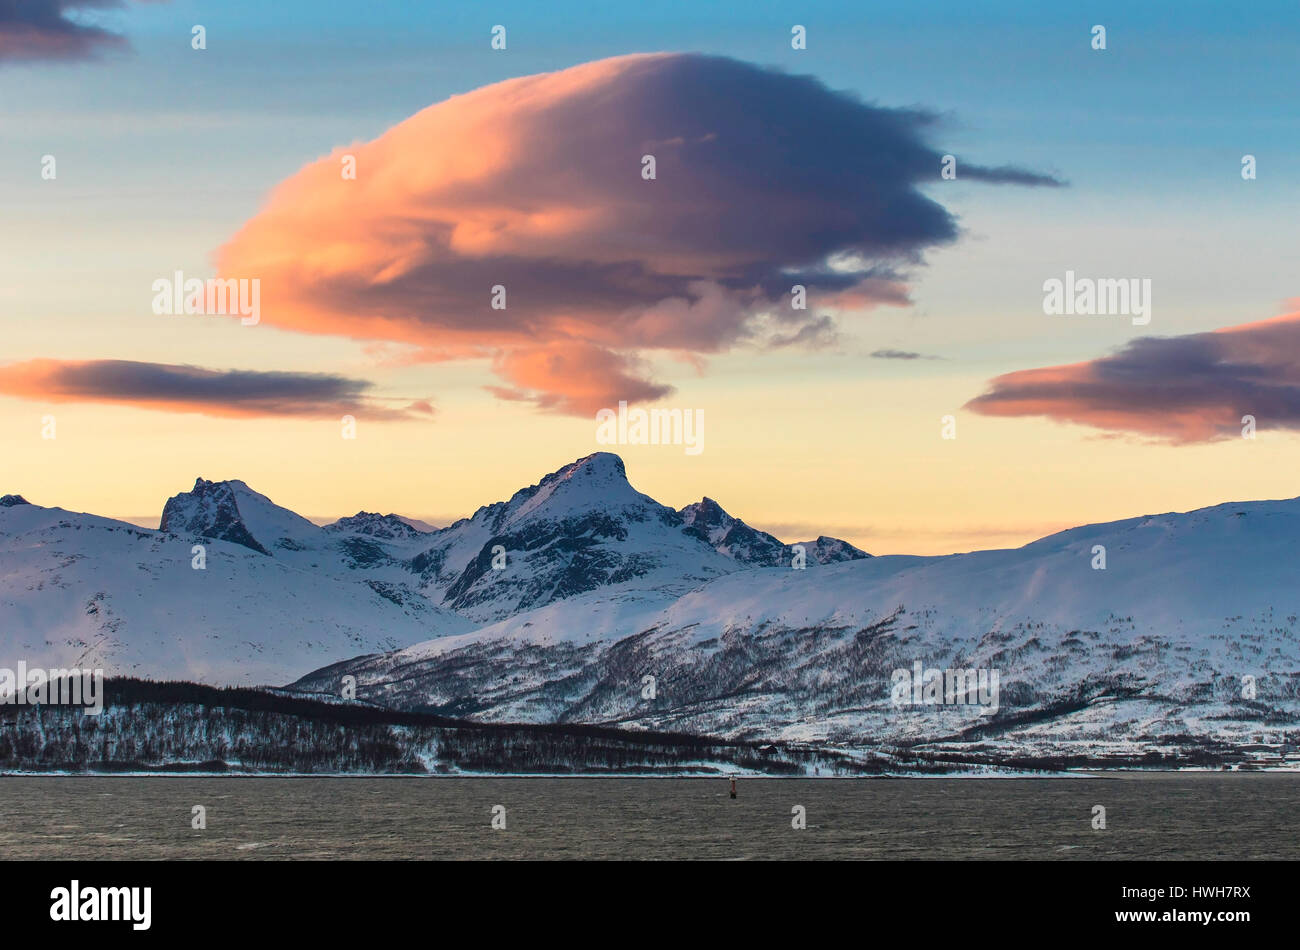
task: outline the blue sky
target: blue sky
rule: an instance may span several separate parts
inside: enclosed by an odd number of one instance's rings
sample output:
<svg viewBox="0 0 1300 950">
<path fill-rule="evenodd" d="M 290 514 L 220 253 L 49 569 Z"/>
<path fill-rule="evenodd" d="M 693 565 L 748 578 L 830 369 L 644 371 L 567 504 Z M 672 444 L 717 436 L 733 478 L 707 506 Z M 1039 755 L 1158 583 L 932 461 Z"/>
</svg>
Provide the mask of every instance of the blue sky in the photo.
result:
<svg viewBox="0 0 1300 950">
<path fill-rule="evenodd" d="M 182 2 L 136 5 L 97 18 L 127 34 L 135 51 L 91 63 L 10 65 L 0 69 L 0 198 L 18 223 L 28 210 L 47 210 L 29 170 L 34 155 L 59 154 L 66 185 L 90 212 L 127 215 L 163 230 L 182 204 L 196 230 L 216 244 L 255 209 L 271 185 L 336 144 L 371 137 L 432 102 L 491 82 L 627 52 L 662 50 L 715 52 L 802 72 L 885 105 L 921 105 L 947 117 L 937 140 L 964 159 L 1053 169 L 1074 185 L 1045 204 L 1041 193 L 956 193 L 954 201 L 987 205 L 1018 220 L 1068 217 L 1080 228 L 1099 233 L 1122 215 L 1187 233 L 1210 221 L 1223 221 L 1233 241 L 1232 219 L 1246 221 L 1263 246 L 1256 256 L 1239 255 L 1231 269 L 1268 299 L 1281 295 L 1268 245 L 1286 240 L 1285 223 L 1275 210 L 1297 195 L 1300 131 L 1294 108 L 1294 63 L 1300 8 L 1291 3 L 1252 4 L 1248 11 L 1215 3 L 1125 4 L 939 3 L 670 3 L 639 6 L 508 2 L 490 5 L 259 3 L 231 0 L 220 5 Z M 953 306 L 956 294 L 942 290 L 946 276 L 964 285 L 976 276 L 954 268 L 925 275 L 934 306 Z M 1216 317 L 1197 308 L 1215 288 L 1190 286 L 1188 325 L 1214 326 Z M 1260 178 L 1245 192 L 1235 169 L 1245 152 L 1259 155 Z M 488 29 L 498 21 L 508 28 L 508 51 L 488 51 Z M 787 41 L 792 21 L 808 26 L 809 49 L 795 52 Z M 1108 26 L 1108 50 L 1096 53 L 1087 45 L 1094 22 Z M 208 50 L 189 49 L 189 24 L 207 26 Z M 1161 232 L 1150 252 L 1160 260 L 1177 253 Z M 983 296 L 995 304 L 999 289 L 990 285 Z"/>
</svg>

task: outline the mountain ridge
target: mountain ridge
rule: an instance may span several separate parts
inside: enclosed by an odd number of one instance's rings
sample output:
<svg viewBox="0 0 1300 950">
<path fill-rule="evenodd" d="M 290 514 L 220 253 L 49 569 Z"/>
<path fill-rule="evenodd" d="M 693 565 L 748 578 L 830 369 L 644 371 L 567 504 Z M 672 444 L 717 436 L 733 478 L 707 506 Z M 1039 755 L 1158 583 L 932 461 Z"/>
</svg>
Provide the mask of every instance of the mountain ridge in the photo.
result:
<svg viewBox="0 0 1300 950">
<path fill-rule="evenodd" d="M 63 664 L 92 656 L 125 674 L 163 675 L 244 685 L 263 675 L 268 683 L 286 682 L 327 661 L 452 633 L 602 587 L 617 587 L 643 598 L 684 591 L 712 577 L 745 567 L 681 529 L 679 514 L 630 486 L 622 458 L 602 451 L 576 460 L 445 528 L 424 531 L 399 516 L 364 512 L 319 526 L 257 492 L 242 480 L 196 478 L 193 488 L 167 498 L 157 531 L 94 515 L 32 505 L 19 495 L 6 495 L 0 509 L 0 552 L 14 572 L 0 586 L 0 621 L 28 632 L 0 642 L 4 654 L 27 651 L 55 657 Z M 250 655 L 227 651 L 224 666 L 215 639 L 246 636 Z M 300 624 L 286 608 L 308 596 L 325 611 L 306 610 Z M 183 592 L 196 599 L 188 612 L 205 616 L 202 626 L 186 616 L 187 606 L 172 597 Z M 303 628 L 308 622 L 336 631 L 320 643 Z M 195 586 L 195 579 L 219 574 L 233 587 Z M 55 594 L 83 606 L 75 611 L 52 601 Z M 269 651 L 280 665 L 263 663 L 254 654 Z M 281 641 L 302 645 L 300 655 Z M 277 619 L 269 626 L 258 610 Z"/>
</svg>

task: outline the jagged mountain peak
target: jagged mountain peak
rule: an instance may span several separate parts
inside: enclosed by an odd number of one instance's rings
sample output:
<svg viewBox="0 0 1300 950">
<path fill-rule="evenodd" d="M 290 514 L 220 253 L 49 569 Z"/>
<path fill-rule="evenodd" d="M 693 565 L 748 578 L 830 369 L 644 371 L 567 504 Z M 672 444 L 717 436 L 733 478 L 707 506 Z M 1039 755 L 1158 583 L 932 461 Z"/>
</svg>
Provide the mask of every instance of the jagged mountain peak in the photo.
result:
<svg viewBox="0 0 1300 950">
<path fill-rule="evenodd" d="M 775 566 L 785 561 L 785 545 L 773 535 L 754 529 L 728 513 L 714 500 L 706 496 L 700 501 L 686 506 L 678 512 L 686 533 L 700 539 L 725 556 L 742 564 L 757 566 Z"/>
<path fill-rule="evenodd" d="M 0 507 L 12 507 L 32 504 L 19 494 L 6 494 L 0 497 Z"/>
<path fill-rule="evenodd" d="M 742 563 L 755 566 L 781 566 L 788 563 L 794 544 L 787 545 L 769 533 L 753 528 L 727 512 L 714 499 L 704 496 L 702 500 L 683 507 L 678 513 L 687 532 L 703 539 L 720 553 Z M 824 564 L 870 557 L 866 552 L 843 540 L 822 535 L 814 541 L 801 542 L 809 563 Z"/>
<path fill-rule="evenodd" d="M 225 486 L 231 488 L 248 488 L 247 483 L 239 479 L 215 480 L 208 480 L 200 476 L 195 479 L 194 491 L 218 488 Z"/>
<path fill-rule="evenodd" d="M 310 546 L 321 536 L 322 529 L 288 509 L 279 506 L 240 480 L 213 481 L 198 477 L 191 491 L 172 496 L 165 505 L 160 523 L 160 531 L 175 534 L 189 534 L 236 543 L 268 556 L 278 547 L 297 551 Z"/>
<path fill-rule="evenodd" d="M 392 513 L 385 515 L 374 512 L 359 511 L 356 515 L 345 517 L 325 526 L 324 530 L 333 533 L 347 533 L 363 535 L 383 540 L 411 539 L 430 533 L 419 529 L 400 516 Z"/>
<path fill-rule="evenodd" d="M 688 526 L 696 524 L 707 525 L 718 525 L 734 520 L 717 502 L 708 496 L 704 496 L 701 501 L 689 504 L 679 510 L 678 514 L 682 517 L 684 524 Z"/>
</svg>

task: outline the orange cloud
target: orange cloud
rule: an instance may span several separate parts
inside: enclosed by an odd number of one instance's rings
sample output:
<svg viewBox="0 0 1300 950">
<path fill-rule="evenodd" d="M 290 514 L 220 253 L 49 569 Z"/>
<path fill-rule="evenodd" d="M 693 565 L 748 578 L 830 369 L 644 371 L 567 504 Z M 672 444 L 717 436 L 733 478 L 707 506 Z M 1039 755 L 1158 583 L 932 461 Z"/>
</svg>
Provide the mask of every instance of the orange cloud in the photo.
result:
<svg viewBox="0 0 1300 950">
<path fill-rule="evenodd" d="M 514 384 L 513 388 L 489 387 L 499 398 L 533 401 L 542 408 L 580 415 L 593 415 L 601 409 L 615 407 L 619 401 L 652 401 L 672 393 L 672 388 L 644 381 L 633 372 L 637 368 L 634 359 L 598 347 L 568 342 L 537 347 L 506 350 L 497 358 L 494 368 L 505 379 Z"/>
<path fill-rule="evenodd" d="M 554 411 L 585 413 L 594 399 L 653 399 L 669 390 L 647 378 L 645 356 L 654 351 L 689 360 L 763 337 L 766 327 L 777 326 L 779 341 L 826 339 L 825 329 L 800 331 L 825 317 L 825 308 L 907 303 L 896 267 L 917 263 L 924 249 L 956 239 L 954 218 L 917 187 L 938 177 L 942 156 L 922 140 L 929 114 L 871 106 L 816 82 L 720 57 L 644 53 L 489 85 L 429 107 L 369 142 L 344 147 L 308 165 L 275 189 L 265 206 L 217 254 L 221 275 L 261 280 L 263 321 L 289 330 L 407 346 L 422 359 L 488 358 L 511 386 L 493 389 L 504 398 L 525 398 Z M 1056 184 L 1052 179 L 1017 170 L 974 168 L 966 177 L 992 182 Z M 790 292 L 795 283 L 808 288 L 809 310 L 793 311 Z M 492 306 L 495 287 L 505 288 L 504 308 Z M 652 155 L 654 179 L 642 176 Z"/>
</svg>

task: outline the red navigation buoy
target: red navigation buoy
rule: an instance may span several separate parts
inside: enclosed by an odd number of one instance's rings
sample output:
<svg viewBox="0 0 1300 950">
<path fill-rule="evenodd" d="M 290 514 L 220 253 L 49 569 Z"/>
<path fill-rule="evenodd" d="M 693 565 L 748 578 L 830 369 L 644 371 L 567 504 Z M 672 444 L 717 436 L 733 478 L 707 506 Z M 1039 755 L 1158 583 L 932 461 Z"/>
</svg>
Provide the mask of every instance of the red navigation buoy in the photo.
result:
<svg viewBox="0 0 1300 950">
<path fill-rule="evenodd" d="M 730 779 L 730 798 L 734 799 L 737 797 L 736 784 L 736 779 L 733 775 Z"/>
</svg>

